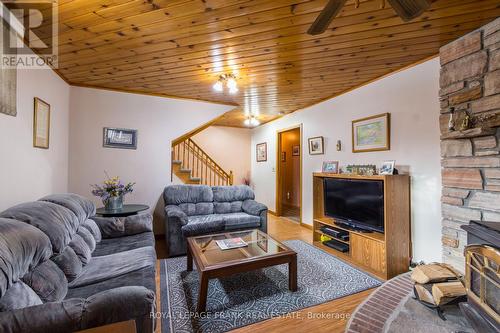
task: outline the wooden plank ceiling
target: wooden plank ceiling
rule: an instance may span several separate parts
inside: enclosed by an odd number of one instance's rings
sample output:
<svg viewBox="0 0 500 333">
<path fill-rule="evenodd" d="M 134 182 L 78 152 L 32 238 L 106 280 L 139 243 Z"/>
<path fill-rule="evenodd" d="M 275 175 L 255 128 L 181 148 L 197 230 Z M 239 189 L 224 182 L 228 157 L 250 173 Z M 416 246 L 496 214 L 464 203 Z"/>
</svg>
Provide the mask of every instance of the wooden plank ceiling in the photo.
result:
<svg viewBox="0 0 500 333">
<path fill-rule="evenodd" d="M 263 123 L 331 97 L 438 53 L 439 47 L 500 16 L 499 0 L 435 0 L 428 11 L 413 21 L 404 23 L 388 4 L 382 9 L 382 0 L 364 0 L 356 7 L 354 0 L 349 1 L 327 31 L 319 36 L 309 36 L 306 32 L 328 0 L 63 0 L 59 0 L 59 72 L 70 84 L 203 100 L 236 105 L 235 109 L 219 119 L 215 124 L 241 127 L 246 113 L 257 113 L 259 120 Z M 222 73 L 237 74 L 239 91 L 236 95 L 215 92 L 211 87 Z M 46 38 L 50 30 L 42 25 L 36 33 Z"/>
</svg>

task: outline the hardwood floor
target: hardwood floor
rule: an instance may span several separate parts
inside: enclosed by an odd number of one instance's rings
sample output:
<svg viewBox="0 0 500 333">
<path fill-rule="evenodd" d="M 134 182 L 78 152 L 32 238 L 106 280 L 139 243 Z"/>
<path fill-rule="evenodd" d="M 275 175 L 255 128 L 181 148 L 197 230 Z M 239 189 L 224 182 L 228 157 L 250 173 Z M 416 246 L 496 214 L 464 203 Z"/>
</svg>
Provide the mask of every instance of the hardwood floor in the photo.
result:
<svg viewBox="0 0 500 333">
<path fill-rule="evenodd" d="M 326 332 L 332 333 L 339 332 L 343 332 L 351 314 L 354 310 L 374 289 L 370 289 L 362 292 L 341 298 L 315 306 L 303 309 L 285 316 L 271 319 L 260 322 L 231 331 L 233 333 L 266 333 L 271 332 L 275 333 L 284 332 L 288 333 L 299 332 L 313 332 L 317 333 Z M 287 219 L 278 217 L 272 215 L 268 215 L 268 233 L 273 237 L 281 241 L 295 239 L 299 239 L 312 244 L 312 231 L 302 226 Z M 165 240 L 163 239 L 157 239 L 156 245 L 158 258 L 164 258 L 166 254 Z"/>
</svg>

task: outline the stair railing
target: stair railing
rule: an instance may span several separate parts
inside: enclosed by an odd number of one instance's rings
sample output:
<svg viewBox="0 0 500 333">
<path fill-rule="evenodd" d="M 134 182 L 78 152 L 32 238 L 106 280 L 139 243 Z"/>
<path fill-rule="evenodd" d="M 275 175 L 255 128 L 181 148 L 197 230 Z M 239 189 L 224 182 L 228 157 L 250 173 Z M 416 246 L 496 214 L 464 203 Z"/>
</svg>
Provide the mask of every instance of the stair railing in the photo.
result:
<svg viewBox="0 0 500 333">
<path fill-rule="evenodd" d="M 175 143 L 172 147 L 172 162 L 177 161 L 181 161 L 181 169 L 187 170 L 191 170 L 191 179 L 199 179 L 201 184 L 212 186 L 222 186 L 233 185 L 233 171 L 227 172 L 221 167 L 200 147 L 190 138 L 183 141 Z"/>
</svg>

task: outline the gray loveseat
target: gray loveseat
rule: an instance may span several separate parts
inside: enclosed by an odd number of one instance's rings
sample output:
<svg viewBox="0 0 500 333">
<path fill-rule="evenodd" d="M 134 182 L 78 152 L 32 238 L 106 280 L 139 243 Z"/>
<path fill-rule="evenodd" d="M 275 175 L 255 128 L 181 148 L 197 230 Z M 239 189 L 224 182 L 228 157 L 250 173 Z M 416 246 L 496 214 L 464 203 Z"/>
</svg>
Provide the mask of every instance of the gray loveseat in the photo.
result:
<svg viewBox="0 0 500 333">
<path fill-rule="evenodd" d="M 186 254 L 186 237 L 229 231 L 257 229 L 267 232 L 267 207 L 260 203 L 256 202 L 254 192 L 250 187 L 242 185 L 238 186 L 218 186 L 212 187 L 204 185 L 172 185 L 166 187 L 164 191 L 165 209 L 166 239 L 169 257 Z"/>
<path fill-rule="evenodd" d="M 155 308 L 155 266 L 156 258 L 151 214 L 145 214 L 119 219 L 113 219 L 92 217 L 95 213 L 95 206 L 88 200 L 73 193 L 47 196 L 39 201 L 21 204 L 0 213 L 0 332 L 10 333 L 29 332 L 72 332 L 134 319 L 137 332 L 149 333 L 154 330 L 154 321 L 151 315 Z"/>
</svg>

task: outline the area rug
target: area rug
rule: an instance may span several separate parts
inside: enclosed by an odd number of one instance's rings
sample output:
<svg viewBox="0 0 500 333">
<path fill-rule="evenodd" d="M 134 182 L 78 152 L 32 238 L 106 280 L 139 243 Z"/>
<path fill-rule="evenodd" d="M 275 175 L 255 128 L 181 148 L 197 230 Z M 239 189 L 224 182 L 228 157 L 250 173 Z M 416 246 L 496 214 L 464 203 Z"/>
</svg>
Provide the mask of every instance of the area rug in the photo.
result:
<svg viewBox="0 0 500 333">
<path fill-rule="evenodd" d="M 172 258 L 161 261 L 161 301 L 162 333 L 185 333 L 191 332 L 202 333 L 215 333 L 224 332 L 260 321 L 363 291 L 380 285 L 381 281 L 351 266 L 343 261 L 311 245 L 299 240 L 291 240 L 283 242 L 298 253 L 298 291 L 292 293 L 288 289 L 288 268 L 286 264 L 234 275 L 226 278 L 210 280 L 207 303 L 207 312 L 196 315 L 195 311 L 199 286 L 199 277 L 195 267 L 192 272 L 186 272 L 186 257 Z"/>
</svg>

